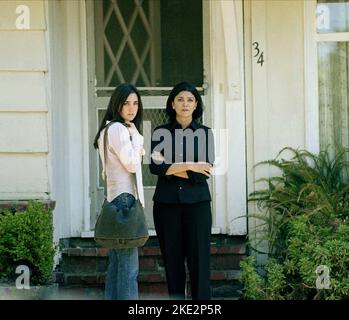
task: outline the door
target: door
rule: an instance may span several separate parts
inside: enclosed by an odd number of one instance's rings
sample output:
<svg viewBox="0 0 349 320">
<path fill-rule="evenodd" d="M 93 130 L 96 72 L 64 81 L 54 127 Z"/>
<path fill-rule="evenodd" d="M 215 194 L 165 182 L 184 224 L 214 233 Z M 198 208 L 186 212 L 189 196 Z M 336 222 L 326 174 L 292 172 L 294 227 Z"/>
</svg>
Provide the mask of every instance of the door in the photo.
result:
<svg viewBox="0 0 349 320">
<path fill-rule="evenodd" d="M 187 1 L 183 0 L 103 0 L 99 1 L 87 0 L 88 71 L 89 87 L 89 111 L 90 169 L 91 225 L 95 225 L 95 219 L 103 200 L 104 191 L 101 175 L 101 166 L 97 152 L 92 148 L 92 143 L 106 109 L 111 93 L 117 85 L 123 82 L 130 82 L 137 86 L 141 94 L 144 110 L 143 134 L 145 141 L 146 156 L 144 157 L 143 172 L 143 180 L 146 206 L 145 211 L 148 224 L 150 229 L 154 228 L 152 216 L 152 198 L 155 188 L 157 177 L 151 174 L 148 165 L 150 161 L 149 155 L 151 132 L 157 126 L 167 121 L 165 110 L 167 96 L 175 83 L 185 80 L 190 82 L 197 86 L 205 100 L 205 93 L 203 89 L 203 35 L 202 0 Z M 209 118 L 204 114 L 203 121 L 208 124 Z"/>
</svg>

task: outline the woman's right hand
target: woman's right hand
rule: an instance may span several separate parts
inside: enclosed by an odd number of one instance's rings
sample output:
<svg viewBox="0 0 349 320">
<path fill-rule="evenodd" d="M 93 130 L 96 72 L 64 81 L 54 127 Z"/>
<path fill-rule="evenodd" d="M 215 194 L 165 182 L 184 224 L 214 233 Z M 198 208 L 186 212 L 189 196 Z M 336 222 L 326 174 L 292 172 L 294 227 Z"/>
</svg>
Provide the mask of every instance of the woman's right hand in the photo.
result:
<svg viewBox="0 0 349 320">
<path fill-rule="evenodd" d="M 134 123 L 130 122 L 127 127 L 128 130 L 130 135 L 133 147 L 139 150 L 139 155 L 142 156 L 145 154 L 145 151 L 143 147 L 144 141 L 142 134 L 141 136 L 140 134 Z"/>
<path fill-rule="evenodd" d="M 127 129 L 128 129 L 131 136 L 135 134 L 139 134 L 139 133 L 134 123 L 130 122 L 131 123 L 128 123 Z"/>
<path fill-rule="evenodd" d="M 193 162 L 188 164 L 188 170 L 199 173 L 203 174 L 209 177 L 211 173 L 213 168 L 211 164 L 206 162 Z"/>
</svg>

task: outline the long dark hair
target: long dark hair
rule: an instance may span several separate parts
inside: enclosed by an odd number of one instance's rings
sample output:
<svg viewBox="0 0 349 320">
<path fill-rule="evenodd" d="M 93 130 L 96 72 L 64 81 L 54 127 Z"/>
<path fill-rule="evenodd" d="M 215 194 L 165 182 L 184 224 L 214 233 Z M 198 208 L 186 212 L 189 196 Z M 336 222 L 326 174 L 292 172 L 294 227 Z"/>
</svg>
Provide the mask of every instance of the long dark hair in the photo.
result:
<svg viewBox="0 0 349 320">
<path fill-rule="evenodd" d="M 166 107 L 166 112 L 170 119 L 170 122 L 173 122 L 176 118 L 176 113 L 172 106 L 172 103 L 177 95 L 181 92 L 183 91 L 187 91 L 191 92 L 194 96 L 197 102 L 197 106 L 192 115 L 192 116 L 194 120 L 198 119 L 202 116 L 203 112 L 203 103 L 200 95 L 196 87 L 187 82 L 184 81 L 177 84 L 174 87 L 170 93 L 167 100 Z"/>
<path fill-rule="evenodd" d="M 96 149 L 98 148 L 98 140 L 100 136 L 101 131 L 106 127 L 106 121 L 125 123 L 124 119 L 119 115 L 125 102 L 130 94 L 135 93 L 138 99 L 138 110 L 136 116 L 132 122 L 134 123 L 139 132 L 141 132 L 141 125 L 143 112 L 143 108 L 141 98 L 138 91 L 134 85 L 127 83 L 123 83 L 116 87 L 113 93 L 110 98 L 106 113 L 101 123 L 93 144 Z"/>
</svg>

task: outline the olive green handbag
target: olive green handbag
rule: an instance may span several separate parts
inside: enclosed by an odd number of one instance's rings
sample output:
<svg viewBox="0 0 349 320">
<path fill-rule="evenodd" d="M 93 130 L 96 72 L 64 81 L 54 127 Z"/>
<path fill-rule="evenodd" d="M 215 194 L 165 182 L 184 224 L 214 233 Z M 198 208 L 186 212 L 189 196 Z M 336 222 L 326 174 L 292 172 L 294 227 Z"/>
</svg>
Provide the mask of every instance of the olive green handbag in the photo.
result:
<svg viewBox="0 0 349 320">
<path fill-rule="evenodd" d="M 97 243 L 106 248 L 120 249 L 133 248 L 143 246 L 149 237 L 148 230 L 145 218 L 144 211 L 139 199 L 135 201 L 133 206 L 129 209 L 120 210 L 114 205 L 108 202 L 105 195 L 105 199 L 100 213 L 97 219 L 94 232 L 94 238 Z M 107 151 L 107 131 L 110 125 L 105 128 L 104 137 L 104 162 L 106 167 Z M 105 194 L 106 196 L 107 182 L 106 169 L 105 170 L 105 190 Z"/>
</svg>

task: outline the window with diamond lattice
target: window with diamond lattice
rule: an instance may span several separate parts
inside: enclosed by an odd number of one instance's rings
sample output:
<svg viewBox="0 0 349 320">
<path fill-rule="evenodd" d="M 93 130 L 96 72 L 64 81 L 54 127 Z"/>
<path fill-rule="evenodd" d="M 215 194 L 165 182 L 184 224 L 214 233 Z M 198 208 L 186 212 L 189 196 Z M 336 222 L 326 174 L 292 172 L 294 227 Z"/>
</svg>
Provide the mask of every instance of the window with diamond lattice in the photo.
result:
<svg viewBox="0 0 349 320">
<path fill-rule="evenodd" d="M 96 70 L 97 87 L 114 87 L 123 82 L 130 82 L 139 87 L 162 87 L 171 86 L 180 81 L 186 80 L 200 87 L 203 83 L 202 0 L 103 0 L 94 2 L 95 12 Z"/>
</svg>

